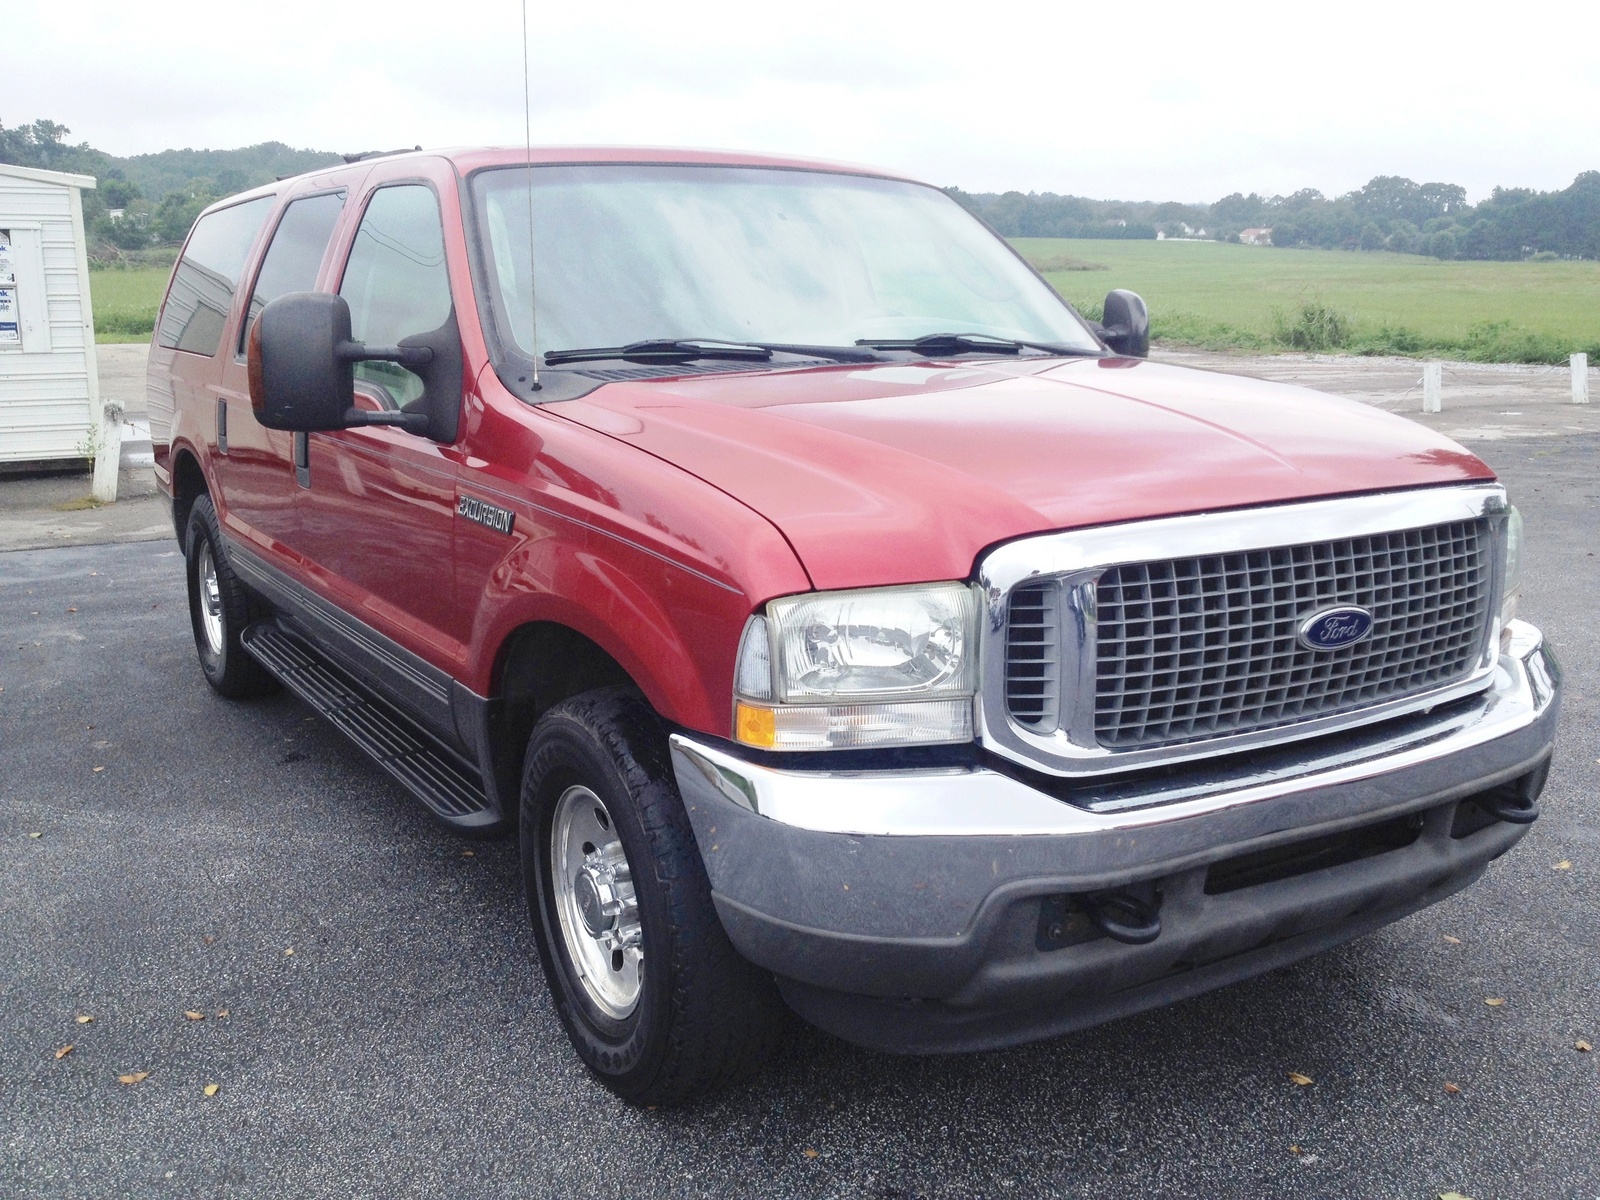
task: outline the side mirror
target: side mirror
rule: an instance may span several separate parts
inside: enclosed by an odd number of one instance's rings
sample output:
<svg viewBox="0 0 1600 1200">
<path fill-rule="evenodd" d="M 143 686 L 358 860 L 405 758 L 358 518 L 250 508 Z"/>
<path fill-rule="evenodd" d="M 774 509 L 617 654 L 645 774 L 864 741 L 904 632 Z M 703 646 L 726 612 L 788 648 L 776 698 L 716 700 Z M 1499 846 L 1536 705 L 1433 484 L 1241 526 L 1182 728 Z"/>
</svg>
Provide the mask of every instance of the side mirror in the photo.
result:
<svg viewBox="0 0 1600 1200">
<path fill-rule="evenodd" d="M 1103 309 L 1101 338 L 1115 353 L 1127 357 L 1148 358 L 1150 334 L 1148 309 L 1142 298 L 1132 291 L 1117 289 L 1107 293 Z"/>
<path fill-rule="evenodd" d="M 287 294 L 266 305 L 251 330 L 248 343 L 248 374 L 252 407 L 259 423 L 271 429 L 311 432 L 374 425 L 397 426 L 411 433 L 431 434 L 433 424 L 427 411 L 368 411 L 354 407 L 353 363 L 360 361 L 390 361 L 423 374 L 440 357 L 431 345 L 372 347 L 351 340 L 351 317 L 347 302 L 341 296 L 308 292 Z M 456 407 L 460 401 L 460 365 L 454 379 Z M 453 418 L 449 436 L 455 436 Z"/>
</svg>

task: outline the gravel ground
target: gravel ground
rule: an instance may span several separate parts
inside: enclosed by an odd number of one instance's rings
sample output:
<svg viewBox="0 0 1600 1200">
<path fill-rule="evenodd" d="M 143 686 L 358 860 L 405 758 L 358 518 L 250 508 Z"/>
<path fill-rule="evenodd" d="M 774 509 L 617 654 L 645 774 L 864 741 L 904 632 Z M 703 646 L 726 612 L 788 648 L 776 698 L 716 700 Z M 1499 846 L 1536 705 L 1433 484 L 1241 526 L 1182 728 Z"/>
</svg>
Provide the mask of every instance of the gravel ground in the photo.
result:
<svg viewBox="0 0 1600 1200">
<path fill-rule="evenodd" d="M 0 553 L 0 1197 L 314 1197 L 731 1196 L 795 1197 L 1194 1196 L 1434 1197 L 1451 1189 L 1478 1199 L 1600 1196 L 1600 1054 L 1575 1051 L 1577 1039 L 1600 1044 L 1600 875 L 1593 599 L 1600 587 L 1593 548 L 1600 475 L 1593 434 L 1550 434 L 1478 447 L 1511 483 L 1532 533 L 1524 612 L 1550 633 L 1568 668 L 1563 738 L 1539 823 L 1469 891 L 1361 941 L 1255 981 L 1082 1034 L 1005 1052 L 921 1061 L 865 1053 L 798 1025 L 780 1059 L 756 1082 L 683 1113 L 630 1111 L 590 1081 L 569 1050 L 543 988 L 522 911 L 513 844 L 468 841 L 443 830 L 306 709 L 286 696 L 243 706 L 214 698 L 195 667 L 176 547 L 169 541 Z"/>
</svg>

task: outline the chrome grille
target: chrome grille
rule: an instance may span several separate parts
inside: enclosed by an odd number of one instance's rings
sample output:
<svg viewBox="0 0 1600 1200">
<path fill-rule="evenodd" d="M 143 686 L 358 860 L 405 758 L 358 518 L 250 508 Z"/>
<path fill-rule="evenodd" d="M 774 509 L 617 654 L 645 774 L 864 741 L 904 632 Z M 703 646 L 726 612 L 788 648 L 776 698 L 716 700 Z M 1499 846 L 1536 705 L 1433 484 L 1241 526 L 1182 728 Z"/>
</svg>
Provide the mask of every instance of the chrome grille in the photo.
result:
<svg viewBox="0 0 1600 1200">
<path fill-rule="evenodd" d="M 1245 732 L 1351 711 L 1453 682 L 1472 672 L 1483 646 L 1491 599 L 1490 540 L 1485 520 L 1466 520 L 1417 529 L 1331 541 L 1117 566 L 1104 571 L 1097 583 L 1095 739 L 1108 750 L 1141 749 Z M 1329 651 L 1306 650 L 1296 641 L 1300 623 L 1317 610 L 1335 604 L 1360 605 L 1375 617 L 1371 634 L 1355 646 Z"/>
<path fill-rule="evenodd" d="M 1005 687 L 1008 710 L 1014 719 L 1031 727 L 1049 729 L 1055 728 L 1059 712 L 1059 663 L 1060 631 L 1056 601 L 1058 592 L 1054 582 L 1016 588 L 1010 598 L 1007 630 Z"/>
</svg>

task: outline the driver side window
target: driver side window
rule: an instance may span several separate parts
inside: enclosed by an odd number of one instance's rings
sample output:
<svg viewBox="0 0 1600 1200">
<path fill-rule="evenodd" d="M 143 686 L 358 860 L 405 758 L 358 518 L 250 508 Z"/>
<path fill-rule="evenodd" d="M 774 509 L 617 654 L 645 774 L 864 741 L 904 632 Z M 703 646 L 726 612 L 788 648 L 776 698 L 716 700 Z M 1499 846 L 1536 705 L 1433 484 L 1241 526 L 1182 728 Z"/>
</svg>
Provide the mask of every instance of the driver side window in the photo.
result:
<svg viewBox="0 0 1600 1200">
<path fill-rule="evenodd" d="M 443 245 L 442 220 L 434 191 L 423 184 L 408 184 L 381 188 L 373 194 L 358 230 L 339 291 L 350 307 L 354 340 L 391 347 L 407 337 L 434 331 L 449 319 L 452 309 Z M 393 363 L 367 362 L 354 364 L 357 387 L 383 401 L 386 407 L 402 407 L 422 396 L 423 382 L 417 375 Z"/>
</svg>

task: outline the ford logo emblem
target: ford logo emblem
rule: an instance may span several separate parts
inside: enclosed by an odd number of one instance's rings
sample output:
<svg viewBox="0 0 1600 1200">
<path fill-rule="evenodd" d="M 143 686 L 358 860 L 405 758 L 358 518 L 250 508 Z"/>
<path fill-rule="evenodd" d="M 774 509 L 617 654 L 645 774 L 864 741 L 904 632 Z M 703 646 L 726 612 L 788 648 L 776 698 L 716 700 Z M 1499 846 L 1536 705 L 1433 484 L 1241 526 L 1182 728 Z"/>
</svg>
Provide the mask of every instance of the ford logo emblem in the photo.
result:
<svg viewBox="0 0 1600 1200">
<path fill-rule="evenodd" d="M 1370 612 L 1357 606 L 1341 606 L 1322 610 L 1311 615 L 1300 624 L 1297 641 L 1304 647 L 1318 651 L 1330 651 L 1347 647 L 1363 641 L 1372 631 L 1374 619 Z"/>
</svg>

